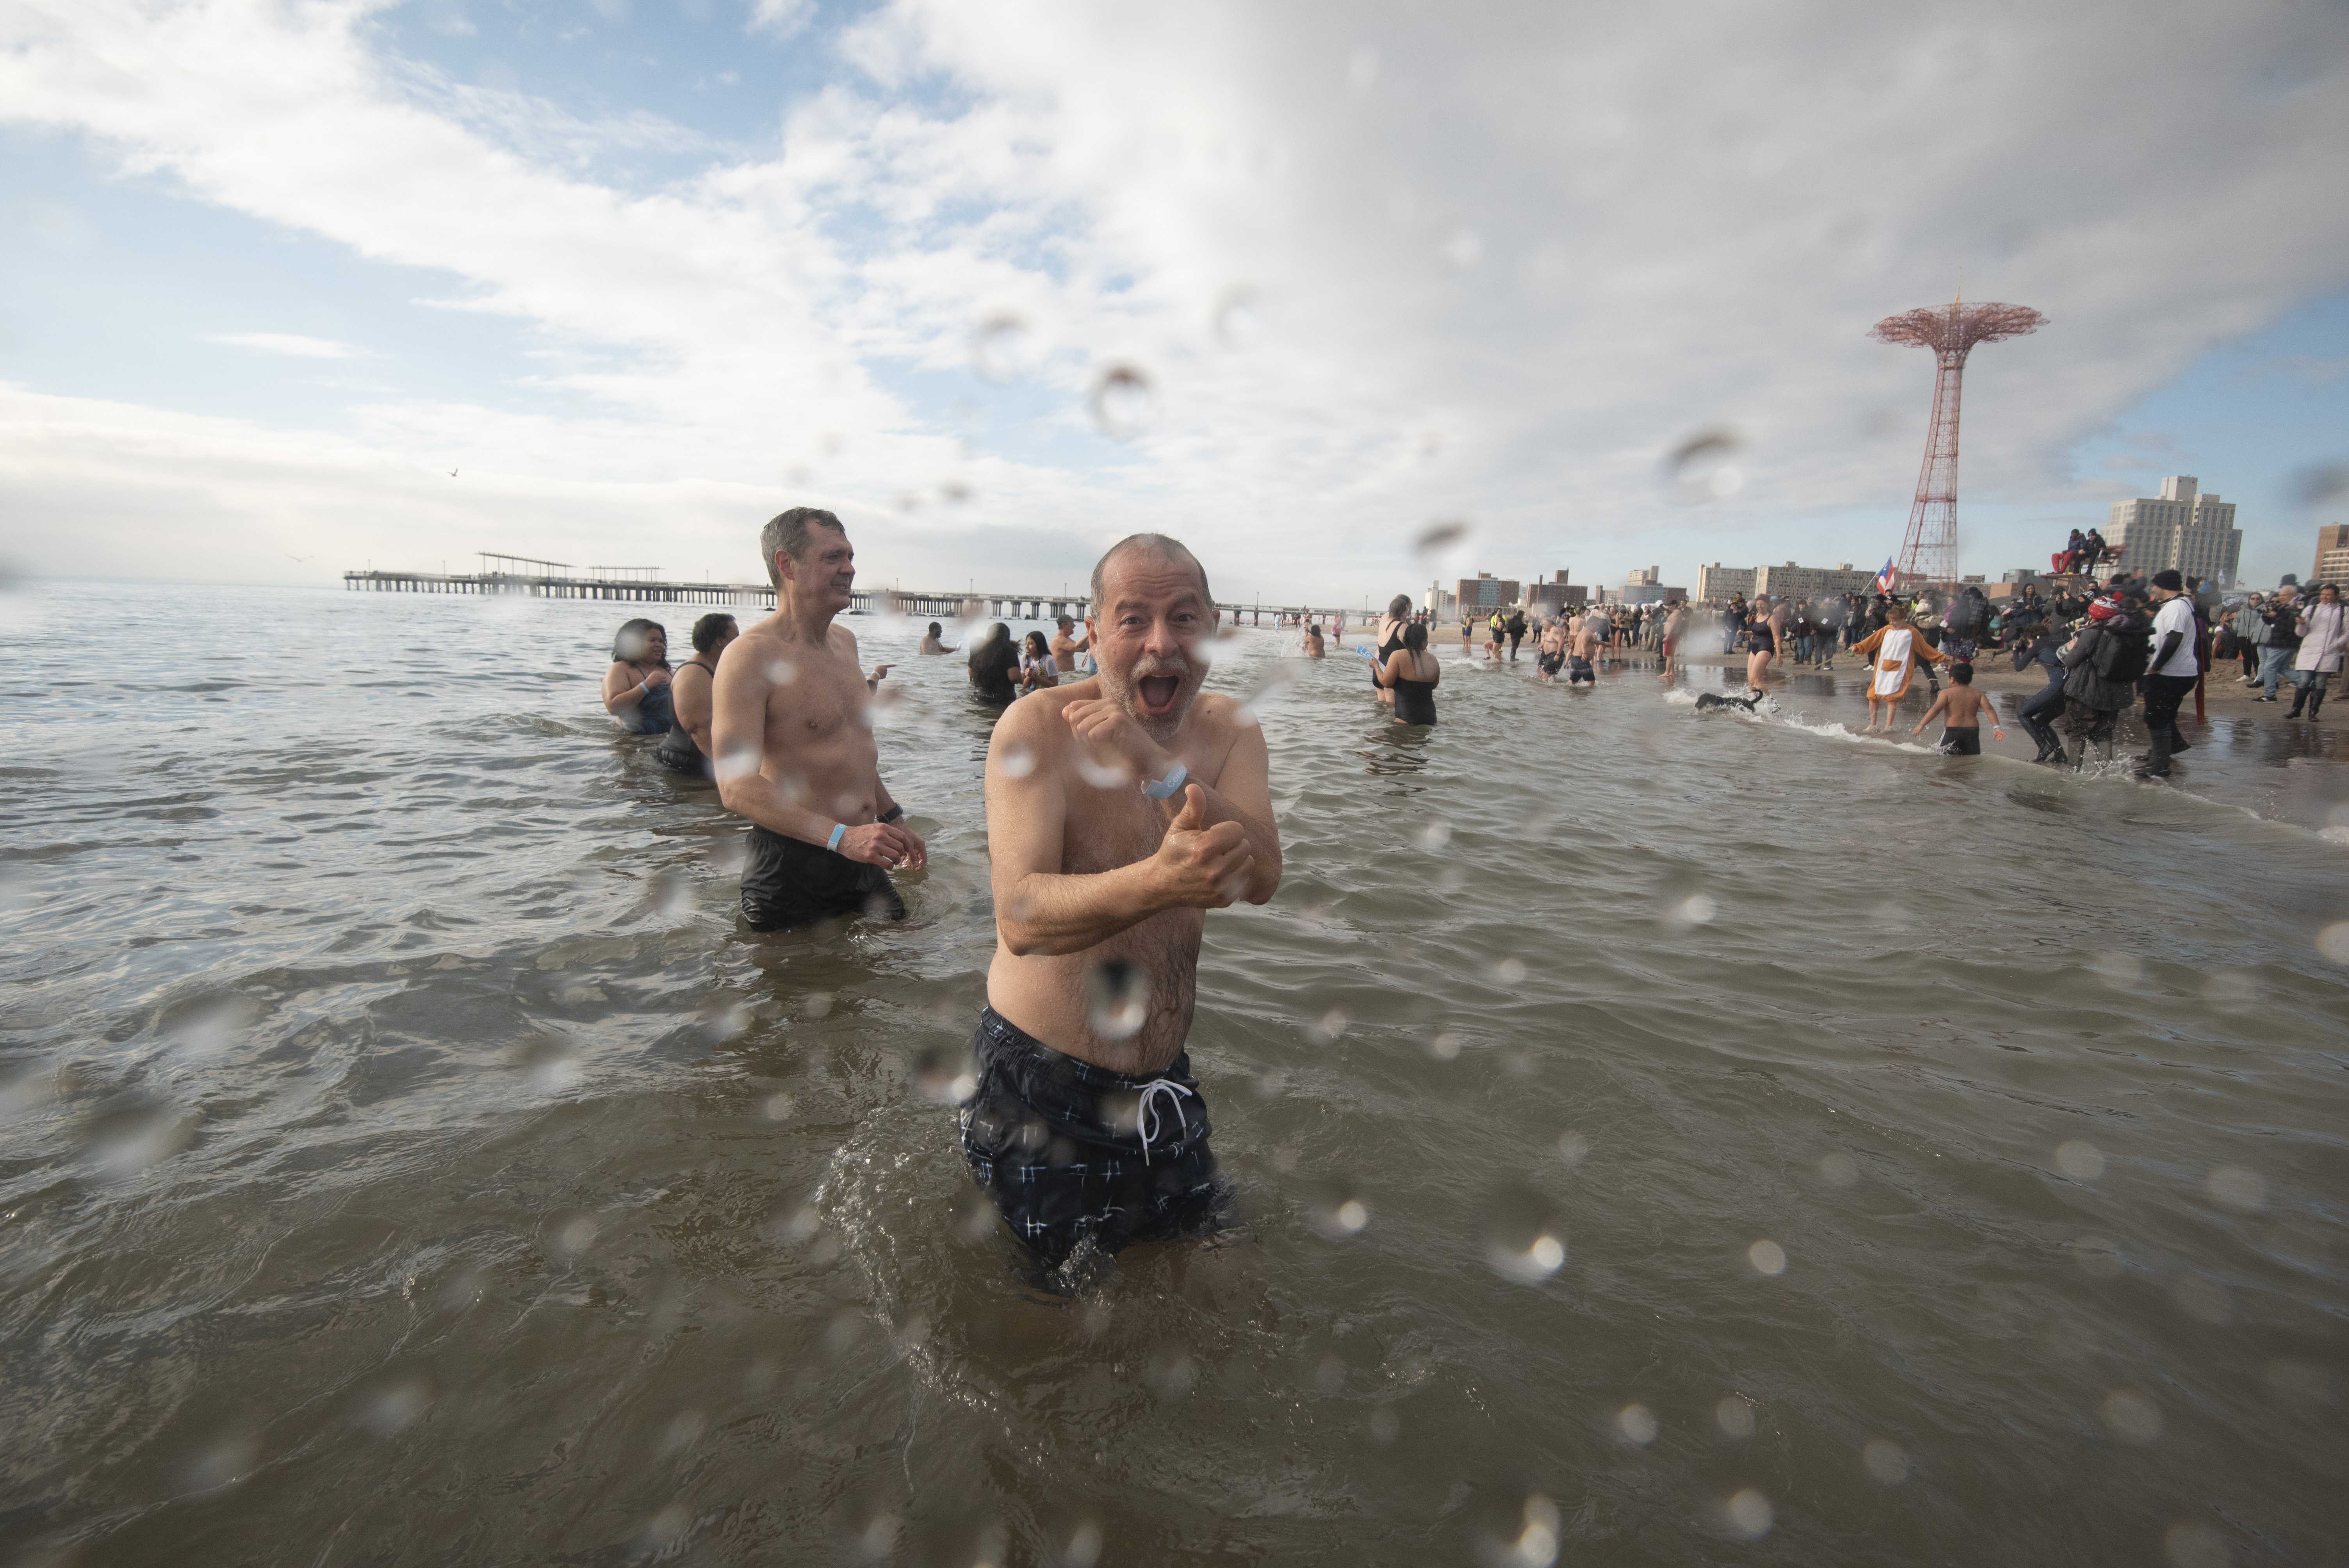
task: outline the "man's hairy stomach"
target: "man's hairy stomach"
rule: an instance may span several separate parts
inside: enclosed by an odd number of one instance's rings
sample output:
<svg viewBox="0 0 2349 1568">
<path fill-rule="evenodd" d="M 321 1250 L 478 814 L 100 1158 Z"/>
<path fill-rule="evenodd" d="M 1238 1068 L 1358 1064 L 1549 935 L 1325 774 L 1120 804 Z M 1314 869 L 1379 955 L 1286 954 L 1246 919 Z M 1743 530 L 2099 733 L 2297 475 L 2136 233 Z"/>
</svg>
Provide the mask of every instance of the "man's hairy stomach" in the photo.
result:
<svg viewBox="0 0 2349 1568">
<path fill-rule="evenodd" d="M 1204 926 L 1204 910 L 1174 910 L 1159 914 L 1079 954 L 1020 957 L 999 944 L 988 976 L 988 1002 L 1005 1017 L 1052 1048 L 1114 1071 L 1143 1074 L 1162 1069 L 1183 1051 L 1195 1006 L 1196 966 Z"/>
</svg>

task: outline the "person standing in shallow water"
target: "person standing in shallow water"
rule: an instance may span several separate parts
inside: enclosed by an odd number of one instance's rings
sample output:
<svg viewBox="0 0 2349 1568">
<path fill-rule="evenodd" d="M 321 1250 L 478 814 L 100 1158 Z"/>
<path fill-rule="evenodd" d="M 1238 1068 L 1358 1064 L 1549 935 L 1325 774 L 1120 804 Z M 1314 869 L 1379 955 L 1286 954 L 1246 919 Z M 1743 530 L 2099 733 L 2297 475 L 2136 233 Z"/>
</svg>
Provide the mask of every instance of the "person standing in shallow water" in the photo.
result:
<svg viewBox="0 0 2349 1568">
<path fill-rule="evenodd" d="M 782 930 L 862 912 L 901 920 L 907 912 L 887 872 L 921 870 L 927 859 L 925 842 L 903 824 L 904 811 L 878 776 L 876 742 L 867 707 L 881 671 L 864 672 L 854 635 L 833 621 L 851 603 L 854 552 L 838 519 L 829 511 L 797 507 L 768 521 L 760 538 L 778 608 L 729 648 L 714 679 L 714 767 L 723 805 L 751 822 L 740 897 L 745 917 L 755 931 Z"/>
<path fill-rule="evenodd" d="M 667 657 L 666 631 L 661 624 L 642 617 L 625 622 L 616 634 L 612 660 L 603 684 L 602 701 L 607 712 L 621 725 L 638 734 L 665 734 L 673 721 L 672 696 L 668 689 L 672 677 Z"/>
<path fill-rule="evenodd" d="M 1206 910 L 1271 899 L 1282 875 L 1263 735 L 1230 696 L 1201 694 L 1204 648 L 1218 620 L 1200 563 L 1174 539 L 1141 533 L 1114 545 L 1094 569 L 1089 622 L 1098 674 L 1016 703 L 995 726 L 985 769 L 987 823 L 998 940 L 973 1048 L 978 1083 L 959 1118 L 967 1163 L 1030 1253 L 1064 1284 L 1076 1283 L 1080 1250 L 1107 1253 L 1151 1235 L 1228 1233 L 1237 1223 L 1208 1141 L 1211 1122 L 1184 1049 L 1195 1008 L 1197 963 Z"/>
<path fill-rule="evenodd" d="M 973 645 L 967 659 L 968 678 L 974 693 L 982 702 L 997 706 L 1008 706 L 1017 697 L 1020 666 L 1018 645 L 1013 641 L 1007 623 L 994 623 L 985 638 Z"/>
<path fill-rule="evenodd" d="M 726 647 L 739 637 L 739 626 L 733 616 L 720 612 L 701 615 L 691 631 L 696 655 L 674 672 L 671 685 L 674 721 L 656 754 L 658 760 L 673 771 L 702 779 L 712 777 L 708 759 L 714 743 L 711 729 L 716 666 Z"/>
<path fill-rule="evenodd" d="M 1400 648 L 1389 657 L 1382 674 L 1383 685 L 1393 694 L 1394 721 L 1403 725 L 1433 725 L 1437 721 L 1433 693 L 1441 679 L 1440 661 L 1426 649 L 1426 630 L 1423 624 L 1411 623 L 1402 627 Z"/>
</svg>

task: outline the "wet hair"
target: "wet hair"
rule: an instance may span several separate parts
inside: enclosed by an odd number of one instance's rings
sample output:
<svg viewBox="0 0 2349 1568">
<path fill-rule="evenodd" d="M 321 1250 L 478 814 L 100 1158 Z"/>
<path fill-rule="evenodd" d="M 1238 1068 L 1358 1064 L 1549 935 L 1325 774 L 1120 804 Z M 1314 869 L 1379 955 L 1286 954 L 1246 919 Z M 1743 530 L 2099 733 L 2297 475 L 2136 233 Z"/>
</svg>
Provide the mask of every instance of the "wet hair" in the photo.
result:
<svg viewBox="0 0 2349 1568">
<path fill-rule="evenodd" d="M 774 562 L 777 553 L 789 554 L 795 562 L 803 561 L 810 542 L 811 525 L 828 527 L 845 535 L 844 526 L 831 511 L 803 507 L 791 509 L 770 520 L 761 530 L 761 558 L 771 585 L 780 591 L 781 574 Z"/>
<path fill-rule="evenodd" d="M 649 634 L 658 633 L 666 643 L 667 636 L 666 628 L 660 624 L 646 618 L 639 617 L 628 620 L 621 625 L 616 634 L 612 656 L 615 663 L 645 663 L 646 644 Z M 664 670 L 670 667 L 665 657 L 659 665 Z M 633 645 L 634 652 L 626 651 Z"/>
<path fill-rule="evenodd" d="M 1313 622 L 1309 628 L 1311 634 L 1318 636 L 1322 634 L 1322 627 L 1319 622 Z"/>
<path fill-rule="evenodd" d="M 1034 655 L 1039 657 L 1049 656 L 1049 645 L 1041 631 L 1031 631 L 1025 635 L 1024 643 L 1027 648 Z"/>
<path fill-rule="evenodd" d="M 940 637 L 942 634 L 941 624 L 936 621 L 927 624 L 927 635 L 931 637 Z"/>
<path fill-rule="evenodd" d="M 1092 573 L 1090 589 L 1092 613 L 1098 617 L 1105 611 L 1105 573 L 1112 562 L 1126 552 L 1135 550 L 1145 551 L 1166 559 L 1186 562 L 1197 573 L 1201 597 L 1212 607 L 1212 595 L 1204 568 L 1185 544 L 1170 536 L 1154 532 L 1133 533 L 1111 547 L 1097 562 Z"/>
<path fill-rule="evenodd" d="M 972 645 L 968 658 L 968 666 L 973 673 L 985 669 L 991 675 L 1002 669 L 1004 653 L 1010 647 L 1011 640 L 1009 625 L 999 621 L 992 625 L 985 638 Z"/>
<path fill-rule="evenodd" d="M 1952 682 L 1959 685 L 1971 685 L 1973 678 L 1974 671 L 1972 664 L 1965 662 L 1955 662 L 1951 666 L 1950 673 Z"/>
<path fill-rule="evenodd" d="M 1402 619 L 1410 614 L 1412 606 L 1410 597 L 1405 594 L 1397 594 L 1389 602 L 1388 614 L 1392 618 Z"/>
<path fill-rule="evenodd" d="M 1402 644 L 1404 649 L 1413 652 L 1424 651 L 1427 642 L 1427 634 L 1425 625 L 1413 621 L 1405 626 L 1402 634 Z"/>
<path fill-rule="evenodd" d="M 1056 625 L 1062 628 L 1073 627 L 1074 620 L 1070 614 L 1062 614 L 1056 616 L 1055 621 Z"/>
<path fill-rule="evenodd" d="M 698 618 L 692 628 L 691 642 L 697 653 L 709 653 L 730 632 L 740 633 L 735 617 L 730 614 L 712 612 Z"/>
</svg>

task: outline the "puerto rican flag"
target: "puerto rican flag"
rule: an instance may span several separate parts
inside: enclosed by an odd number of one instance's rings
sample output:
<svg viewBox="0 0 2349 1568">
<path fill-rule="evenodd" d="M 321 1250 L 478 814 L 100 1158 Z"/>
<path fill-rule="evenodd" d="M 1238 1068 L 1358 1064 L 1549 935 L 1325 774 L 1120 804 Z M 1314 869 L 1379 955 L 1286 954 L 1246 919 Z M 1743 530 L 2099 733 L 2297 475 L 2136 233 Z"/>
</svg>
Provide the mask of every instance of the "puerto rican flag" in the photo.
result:
<svg viewBox="0 0 2349 1568">
<path fill-rule="evenodd" d="M 1875 580 L 1878 592 L 1889 594 L 1898 581 L 1892 558 L 1888 557 L 1887 561 Z"/>
</svg>

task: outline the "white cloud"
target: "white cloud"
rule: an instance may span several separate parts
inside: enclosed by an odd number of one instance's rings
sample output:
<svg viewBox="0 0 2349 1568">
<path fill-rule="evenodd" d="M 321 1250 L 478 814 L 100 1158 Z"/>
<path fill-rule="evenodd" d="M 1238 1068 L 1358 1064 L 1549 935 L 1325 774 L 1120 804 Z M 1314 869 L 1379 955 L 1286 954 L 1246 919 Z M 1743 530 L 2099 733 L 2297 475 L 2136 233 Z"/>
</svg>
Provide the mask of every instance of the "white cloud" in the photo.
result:
<svg viewBox="0 0 2349 1568">
<path fill-rule="evenodd" d="M 267 333 L 238 333 L 209 335 L 205 341 L 275 355 L 296 357 L 339 359 L 363 356 L 367 351 L 355 346 L 338 341 L 289 334 Z"/>
<path fill-rule="evenodd" d="M 1402 544 L 1433 517 L 1475 517 L 1491 564 L 1629 552 L 1653 529 L 1728 528 L 1863 505 L 1904 517 L 1930 383 L 1927 358 L 1868 341 L 1868 325 L 1952 286 L 2046 311 L 2039 336 L 1982 349 L 1970 376 L 1967 490 L 2066 503 L 2112 493 L 2066 455 L 2200 353 L 2349 278 L 2349 211 L 2325 200 L 2349 120 L 2338 23 L 2281 5 L 2037 7 L 1988 22 L 1847 0 L 1764 11 L 1725 0 L 1659 15 L 1541 5 L 1066 7 L 1036 0 L 898 0 L 838 40 L 862 75 L 791 107 L 778 148 L 731 150 L 647 114 L 585 123 L 523 96 L 457 88 L 379 54 L 357 11 L 111 0 L 23 0 L 0 21 L 0 115 L 81 130 L 224 206 L 466 282 L 454 304 L 533 325 L 554 356 L 541 385 L 581 400 L 564 418 L 419 400 L 366 407 L 353 440 L 553 485 L 706 484 L 756 512 L 804 485 L 895 518 L 894 497 L 968 485 L 989 523 L 1102 540 L 1142 525 L 1185 531 L 1226 581 L 1251 576 L 1354 597 L 1418 571 Z M 1660 479 L 1662 455 L 1693 430 L 1726 423 L 1747 437 L 1735 498 L 1693 505 Z M 1102 442 L 1086 423 L 1085 391 L 1112 361 L 1147 370 L 1160 413 L 1132 443 Z M 1006 309 L 1029 321 L 1044 351 L 1030 380 L 1006 393 L 968 377 L 973 327 Z M 595 157 L 624 144 L 699 157 L 698 174 L 649 193 L 598 182 Z M 1217 304 L 1243 287 L 1257 297 L 1263 330 L 1242 349 L 1214 330 Z M 977 418 L 957 421 L 945 394 L 897 392 L 932 373 L 968 389 Z M 760 5 L 754 25 L 805 25 L 804 6 Z"/>
</svg>

